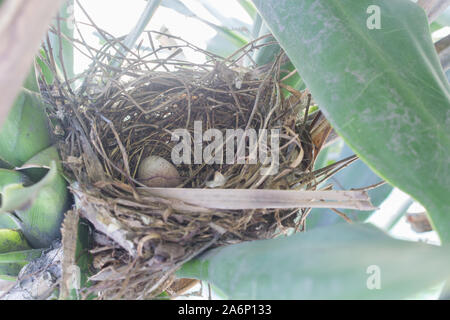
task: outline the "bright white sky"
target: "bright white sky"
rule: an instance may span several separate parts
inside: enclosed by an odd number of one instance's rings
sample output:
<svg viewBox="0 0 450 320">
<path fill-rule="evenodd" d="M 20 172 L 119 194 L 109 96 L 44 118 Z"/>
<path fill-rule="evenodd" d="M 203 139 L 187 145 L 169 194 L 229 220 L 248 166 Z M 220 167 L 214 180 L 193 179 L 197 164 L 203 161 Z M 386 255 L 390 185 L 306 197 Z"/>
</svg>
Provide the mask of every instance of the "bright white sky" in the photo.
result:
<svg viewBox="0 0 450 320">
<path fill-rule="evenodd" d="M 145 0 L 80 0 L 80 3 L 96 24 L 116 37 L 127 35 L 132 30 L 139 18 L 147 3 Z M 160 6 L 148 25 L 146 30 L 160 31 L 163 26 L 167 27 L 170 33 L 174 35 L 182 38 L 194 44 L 203 49 L 206 49 L 206 43 L 216 35 L 216 31 L 198 20 L 194 18 L 187 17 L 171 9 Z M 209 0 L 219 11 L 224 16 L 228 18 L 233 17 L 250 24 L 253 23 L 251 19 L 242 7 L 234 0 Z M 184 4 L 199 16 L 219 25 L 221 23 L 213 16 L 196 0 L 183 0 Z M 79 27 L 86 41 L 93 46 L 98 47 L 98 39 L 93 32 L 92 28 L 79 24 Z M 75 52 L 75 72 L 78 73 L 85 69 L 89 63 L 89 59 L 78 52 Z M 88 21 L 81 9 L 75 4 L 75 21 L 88 22 Z M 187 58 L 193 62 L 197 62 L 201 58 L 192 53 Z"/>
</svg>

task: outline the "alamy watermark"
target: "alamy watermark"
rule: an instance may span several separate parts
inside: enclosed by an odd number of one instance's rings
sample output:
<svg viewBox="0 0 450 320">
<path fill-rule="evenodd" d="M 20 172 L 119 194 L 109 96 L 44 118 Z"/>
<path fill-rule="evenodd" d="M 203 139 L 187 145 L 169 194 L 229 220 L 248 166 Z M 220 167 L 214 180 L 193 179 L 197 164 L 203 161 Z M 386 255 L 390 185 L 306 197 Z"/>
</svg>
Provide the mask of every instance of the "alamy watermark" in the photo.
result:
<svg viewBox="0 0 450 320">
<path fill-rule="evenodd" d="M 375 5 L 371 5 L 367 8 L 366 13 L 370 15 L 369 16 L 366 21 L 366 25 L 369 30 L 372 30 L 377 29 L 377 30 L 381 29 L 381 9 L 379 6 Z"/>
<path fill-rule="evenodd" d="M 74 30 L 75 26 L 75 9 L 73 4 L 71 4 L 67 6 L 64 13 L 66 26 L 69 30 Z"/>
<path fill-rule="evenodd" d="M 171 159 L 174 164 L 206 164 L 210 165 L 215 164 L 254 164 L 261 163 L 264 167 L 259 171 L 263 175 L 273 175 L 278 173 L 279 165 L 279 142 L 280 134 L 279 129 L 259 129 L 258 132 L 254 129 L 225 129 L 225 138 L 221 130 L 212 128 L 203 132 L 202 121 L 194 121 L 194 125 L 193 138 L 188 129 L 177 129 L 172 133 L 171 142 L 178 142 L 173 148 L 171 154 Z M 203 148 L 204 142 L 209 143 Z"/>
<path fill-rule="evenodd" d="M 367 267 L 366 272 L 369 275 L 366 282 L 366 285 L 369 290 L 380 290 L 381 288 L 381 268 L 377 265 L 371 265 Z"/>
</svg>

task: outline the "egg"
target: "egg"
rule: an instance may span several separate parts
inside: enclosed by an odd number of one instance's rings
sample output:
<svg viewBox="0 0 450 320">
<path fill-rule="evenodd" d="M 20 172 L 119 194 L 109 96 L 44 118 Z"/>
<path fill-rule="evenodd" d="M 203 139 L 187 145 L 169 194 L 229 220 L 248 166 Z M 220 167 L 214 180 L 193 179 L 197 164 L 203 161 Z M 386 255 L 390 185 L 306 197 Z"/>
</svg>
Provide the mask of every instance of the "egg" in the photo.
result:
<svg viewBox="0 0 450 320">
<path fill-rule="evenodd" d="M 137 175 L 138 180 L 142 183 L 149 187 L 175 187 L 181 183 L 181 178 L 177 170 L 174 165 L 165 159 L 161 157 L 157 156 L 149 156 L 141 160 L 138 170 Z"/>
</svg>

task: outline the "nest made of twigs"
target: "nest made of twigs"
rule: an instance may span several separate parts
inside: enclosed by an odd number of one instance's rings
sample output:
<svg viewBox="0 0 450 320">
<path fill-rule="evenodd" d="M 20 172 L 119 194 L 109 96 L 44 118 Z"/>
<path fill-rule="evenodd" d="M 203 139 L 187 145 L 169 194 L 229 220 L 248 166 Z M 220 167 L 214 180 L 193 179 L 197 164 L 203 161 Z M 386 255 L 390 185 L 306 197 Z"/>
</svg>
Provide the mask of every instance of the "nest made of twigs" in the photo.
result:
<svg viewBox="0 0 450 320">
<path fill-rule="evenodd" d="M 82 84 L 75 91 L 67 86 L 70 81 L 56 81 L 54 88 L 48 88 L 47 99 L 51 106 L 54 129 L 66 174 L 73 182 L 71 188 L 75 198 L 77 211 L 95 227 L 95 243 L 93 248 L 95 275 L 91 278 L 93 285 L 85 294 L 94 291 L 102 297 L 143 298 L 155 297 L 173 283 L 173 274 L 183 263 L 209 248 L 253 240 L 271 238 L 289 230 L 300 230 L 308 209 L 216 210 L 204 209 L 177 202 L 160 195 L 154 196 L 136 175 L 141 160 L 150 155 L 158 156 L 170 161 L 175 142 L 170 139 L 176 129 L 185 128 L 193 135 L 194 121 L 201 121 L 204 130 L 214 128 L 224 133 L 228 129 L 278 129 L 280 134 L 279 174 L 261 176 L 260 171 L 268 165 L 261 163 L 248 163 L 249 145 L 246 145 L 244 163 L 222 164 L 181 164 L 176 166 L 181 178 L 180 188 L 198 188 L 298 190 L 314 189 L 316 185 L 313 164 L 319 148 L 311 140 L 311 117 L 307 114 L 311 101 L 310 95 L 282 85 L 280 79 L 287 74 L 283 69 L 286 57 L 281 53 L 274 63 L 260 68 L 242 66 L 242 61 L 258 48 L 255 41 L 228 59 L 223 59 L 176 38 L 181 44 L 177 47 L 158 48 L 147 55 L 135 49 L 118 69 L 109 66 L 113 56 L 110 50 L 118 41 L 111 41 L 97 53 L 90 68 L 85 72 Z M 177 60 L 176 53 L 185 50 L 194 50 L 206 55 L 206 63 L 198 64 Z"/>
</svg>

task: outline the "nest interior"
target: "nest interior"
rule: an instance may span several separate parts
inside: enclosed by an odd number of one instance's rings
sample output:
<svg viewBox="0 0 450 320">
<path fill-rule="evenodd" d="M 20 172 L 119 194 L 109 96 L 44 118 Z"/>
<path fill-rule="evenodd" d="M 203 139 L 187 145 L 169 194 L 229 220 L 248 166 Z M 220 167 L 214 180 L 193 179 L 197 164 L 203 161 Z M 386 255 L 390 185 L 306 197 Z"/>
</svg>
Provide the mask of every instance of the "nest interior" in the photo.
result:
<svg viewBox="0 0 450 320">
<path fill-rule="evenodd" d="M 175 165 L 181 177 L 180 188 L 269 189 L 292 189 L 305 190 L 315 188 L 313 164 L 317 151 L 311 139 L 311 123 L 307 113 L 312 98 L 305 92 L 298 92 L 280 83 L 287 73 L 283 68 L 286 58 L 281 53 L 273 64 L 260 67 L 243 67 L 243 63 L 259 46 L 253 42 L 226 59 L 204 51 L 176 37 L 179 46 L 161 47 L 145 52 L 138 50 L 129 53 L 120 68 L 112 67 L 110 61 L 115 58 L 112 48 L 118 43 L 112 41 L 96 52 L 90 68 L 83 73 L 83 80 L 75 90 L 66 85 L 71 81 L 73 88 L 76 80 L 56 80 L 54 86 L 47 90 L 55 136 L 62 157 L 66 176 L 72 181 L 71 187 L 78 213 L 95 227 L 93 249 L 95 274 L 91 279 L 94 284 L 87 293 L 94 291 L 104 297 L 143 298 L 155 297 L 169 286 L 174 279 L 173 273 L 184 263 L 207 249 L 251 240 L 271 238 L 290 230 L 299 230 L 309 209 L 219 210 L 207 210 L 174 201 L 169 197 L 152 195 L 151 191 L 136 175 L 142 160 L 151 155 L 158 156 L 170 161 L 173 148 L 177 142 L 171 138 L 177 129 L 186 129 L 193 137 L 195 122 L 201 122 L 203 132 L 209 129 L 218 129 L 225 137 L 227 129 L 279 130 L 279 169 L 277 174 L 269 175 L 260 174 L 268 163 L 249 163 L 250 143 L 244 143 L 245 155 L 239 163 L 185 164 Z M 205 56 L 205 63 L 197 64 L 179 60 L 177 54 L 191 49 Z M 203 141 L 203 149 L 210 143 Z M 237 143 L 232 151 L 237 151 Z"/>
</svg>

